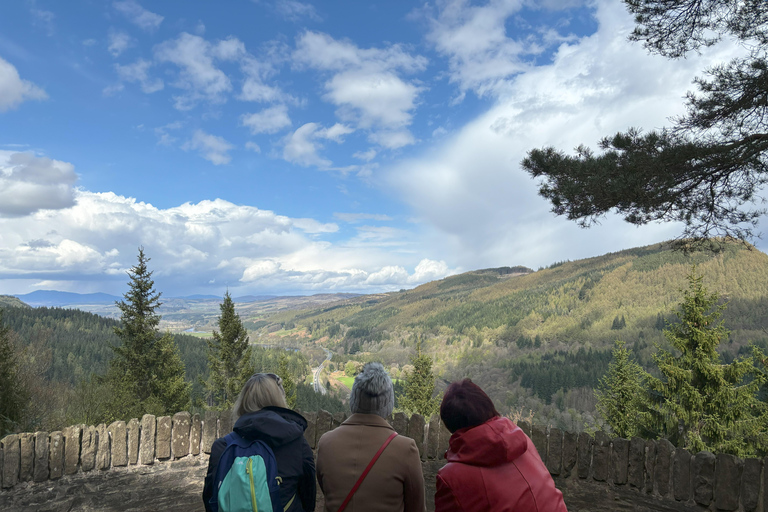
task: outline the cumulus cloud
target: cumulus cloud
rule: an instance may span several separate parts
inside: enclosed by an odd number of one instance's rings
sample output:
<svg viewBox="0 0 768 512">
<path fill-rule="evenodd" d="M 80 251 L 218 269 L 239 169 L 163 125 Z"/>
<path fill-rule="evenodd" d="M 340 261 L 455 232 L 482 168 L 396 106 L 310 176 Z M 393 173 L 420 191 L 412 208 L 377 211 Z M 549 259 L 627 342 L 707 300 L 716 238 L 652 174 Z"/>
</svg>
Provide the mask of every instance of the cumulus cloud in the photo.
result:
<svg viewBox="0 0 768 512">
<path fill-rule="evenodd" d="M 157 29 L 162 22 L 164 17 L 148 10 L 144 8 L 135 0 L 126 0 L 122 1 L 117 1 L 113 3 L 113 7 L 122 14 L 130 21 L 141 28 L 149 31 Z"/>
<path fill-rule="evenodd" d="M 0 57 L 0 113 L 16 107 L 26 100 L 42 100 L 48 97 L 44 90 L 31 82 L 26 80 L 21 79 L 16 68 L 10 63 Z"/>
<path fill-rule="evenodd" d="M 74 186 L 78 178 L 72 164 L 43 157 L 36 157 L 32 153 L 0 151 L 0 216 L 25 216 L 43 209 L 51 209 L 56 210 L 69 207 L 75 204 L 75 193 Z"/>
<path fill-rule="evenodd" d="M 127 33 L 120 31 L 111 30 L 108 35 L 108 51 L 115 57 L 117 57 L 127 49 L 135 44 L 132 38 Z"/>
<path fill-rule="evenodd" d="M 221 137 L 209 134 L 199 129 L 194 132 L 193 137 L 181 147 L 185 150 L 196 150 L 207 160 L 211 162 L 215 165 L 222 165 L 230 162 L 231 158 L 228 152 L 235 147 Z"/>
<path fill-rule="evenodd" d="M 326 34 L 308 31 L 298 38 L 294 55 L 295 62 L 312 68 L 331 73 L 326 81 L 324 99 L 337 106 L 337 115 L 342 121 L 353 124 L 370 132 L 372 141 L 389 148 L 396 148 L 414 142 L 407 128 L 411 124 L 417 98 L 423 87 L 415 81 L 405 81 L 398 73 L 411 73 L 425 69 L 427 62 L 424 57 L 410 55 L 399 45 L 392 45 L 384 49 L 362 49 L 348 41 L 339 41 Z M 388 137 L 381 133 L 399 133 L 399 137 Z"/>
<path fill-rule="evenodd" d="M 249 128 L 252 134 L 267 133 L 275 133 L 291 125 L 291 121 L 288 114 L 286 105 L 277 105 L 268 108 L 256 113 L 244 114 L 241 118 L 241 124 Z"/>
<path fill-rule="evenodd" d="M 120 79 L 125 82 L 138 82 L 143 92 L 149 94 L 160 91 L 164 88 L 164 84 L 162 80 L 158 78 L 153 78 L 149 76 L 149 69 L 152 63 L 143 59 L 139 59 L 132 64 L 124 65 L 116 64 L 115 68 Z"/>
<path fill-rule="evenodd" d="M 318 155 L 317 151 L 323 147 L 320 139 L 331 140 L 335 142 L 342 142 L 344 135 L 351 133 L 352 129 L 344 125 L 337 123 L 329 128 L 324 128 L 316 123 L 307 123 L 283 139 L 283 158 L 289 162 L 304 166 L 315 166 L 323 168 L 328 168 L 332 165 L 331 161 Z"/>
<path fill-rule="evenodd" d="M 304 19 L 309 19 L 313 21 L 320 21 L 321 19 L 313 5 L 295 0 L 277 0 L 274 5 L 276 12 L 286 19 L 295 22 Z"/>
</svg>

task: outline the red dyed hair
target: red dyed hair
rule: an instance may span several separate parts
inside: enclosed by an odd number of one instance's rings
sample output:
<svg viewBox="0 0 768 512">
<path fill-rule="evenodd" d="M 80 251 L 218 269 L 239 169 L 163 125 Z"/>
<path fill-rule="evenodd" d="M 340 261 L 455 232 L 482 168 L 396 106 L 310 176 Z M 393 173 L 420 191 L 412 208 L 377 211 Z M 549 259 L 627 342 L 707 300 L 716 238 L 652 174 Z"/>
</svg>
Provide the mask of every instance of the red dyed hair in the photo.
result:
<svg viewBox="0 0 768 512">
<path fill-rule="evenodd" d="M 500 416 L 492 401 L 485 392 L 468 378 L 449 384 L 444 394 L 440 408 L 440 415 L 444 424 L 451 433 L 463 428 L 472 427 L 482 424 L 494 417 Z"/>
</svg>

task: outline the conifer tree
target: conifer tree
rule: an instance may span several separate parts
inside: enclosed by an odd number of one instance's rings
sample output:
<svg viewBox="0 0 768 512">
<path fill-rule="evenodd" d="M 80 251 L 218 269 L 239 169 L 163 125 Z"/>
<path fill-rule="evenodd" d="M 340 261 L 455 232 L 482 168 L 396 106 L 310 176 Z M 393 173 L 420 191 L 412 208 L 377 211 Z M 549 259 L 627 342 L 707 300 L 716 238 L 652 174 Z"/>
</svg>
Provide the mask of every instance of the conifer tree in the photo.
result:
<svg viewBox="0 0 768 512">
<path fill-rule="evenodd" d="M 728 338 L 728 332 L 719 318 L 725 305 L 718 305 L 718 294 L 709 292 L 703 285 L 703 275 L 697 275 L 695 266 L 688 276 L 689 288 L 685 291 L 678 314 L 679 322 L 670 325 L 664 332 L 675 353 L 659 348 L 654 358 L 662 377 L 648 379 L 651 390 L 660 396 L 657 406 L 658 411 L 667 422 L 667 429 L 671 437 L 679 436 L 676 443 L 694 452 L 703 450 L 732 453 L 741 456 L 764 453 L 768 447 L 766 404 L 758 400 L 757 391 L 762 379 L 755 366 L 752 356 L 735 360 L 730 364 L 724 364 L 717 350 L 720 343 Z"/>
<path fill-rule="evenodd" d="M 247 332 L 239 316 L 235 311 L 234 303 L 228 290 L 220 307 L 221 314 L 218 320 L 219 331 L 214 330 L 212 338 L 207 340 L 208 352 L 209 378 L 204 384 L 209 397 L 208 405 L 215 409 L 223 410 L 231 408 L 236 398 L 246 382 L 254 372 L 254 366 L 252 360 L 252 353 Z"/>
<path fill-rule="evenodd" d="M 190 385 L 184 380 L 184 365 L 173 337 L 169 332 L 161 336 L 158 327 L 161 316 L 155 312 L 160 306 L 160 294 L 154 290 L 153 272 L 148 270 L 147 264 L 149 260 L 140 246 L 137 264 L 129 270 L 129 289 L 124 295 L 124 300 L 115 302 L 122 314 L 120 326 L 114 329 L 122 344 L 114 347 L 115 356 L 110 362 L 110 366 L 105 379 L 110 388 L 111 398 L 107 407 L 107 416 L 111 419 L 122 419 L 134 416 L 139 417 L 145 413 L 156 414 L 174 413 L 187 408 L 190 403 Z"/>
<path fill-rule="evenodd" d="M 640 435 L 643 430 L 643 425 L 649 421 L 647 393 L 645 386 L 646 375 L 640 365 L 630 358 L 630 352 L 625 346 L 625 342 L 617 340 L 612 354 L 614 359 L 609 363 L 607 374 L 600 379 L 595 395 L 597 399 L 597 409 L 603 418 L 610 426 L 614 433 L 620 437 L 627 438 Z"/>
<path fill-rule="evenodd" d="M 0 436 L 12 431 L 22 417 L 27 399 L 26 389 L 19 384 L 18 367 L 18 355 L 12 342 L 10 330 L 3 322 L 3 310 L 0 308 Z"/>
<path fill-rule="evenodd" d="M 288 408 L 293 409 L 296 407 L 297 401 L 297 392 L 295 383 L 288 367 L 288 359 L 284 353 L 281 353 L 279 359 L 279 367 L 277 373 L 281 378 Z"/>
<path fill-rule="evenodd" d="M 435 376 L 432 370 L 432 359 L 421 351 L 421 342 L 417 342 L 417 354 L 410 359 L 413 366 L 413 371 L 407 373 L 405 380 L 405 392 L 398 397 L 398 403 L 401 408 L 410 414 L 417 413 L 422 415 L 426 418 L 437 412 L 440 401 L 439 397 L 433 397 L 435 386 Z"/>
</svg>

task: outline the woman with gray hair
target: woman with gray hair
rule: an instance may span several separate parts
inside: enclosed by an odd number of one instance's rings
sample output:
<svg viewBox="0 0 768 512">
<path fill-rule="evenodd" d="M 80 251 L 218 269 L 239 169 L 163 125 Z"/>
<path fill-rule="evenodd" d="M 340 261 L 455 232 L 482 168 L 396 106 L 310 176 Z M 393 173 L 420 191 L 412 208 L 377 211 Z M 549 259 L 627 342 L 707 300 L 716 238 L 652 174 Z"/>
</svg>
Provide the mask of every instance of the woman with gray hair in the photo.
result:
<svg viewBox="0 0 768 512">
<path fill-rule="evenodd" d="M 394 405 L 394 393 L 391 380 L 381 363 L 367 363 L 355 379 L 350 398 L 351 416 L 338 427 L 322 436 L 318 444 L 317 461 L 317 478 L 325 498 L 324 510 L 330 512 L 353 511 L 380 512 L 423 512 L 425 508 L 425 494 L 422 470 L 418 449 L 412 439 L 397 435 L 385 418 L 391 415 Z"/>
</svg>

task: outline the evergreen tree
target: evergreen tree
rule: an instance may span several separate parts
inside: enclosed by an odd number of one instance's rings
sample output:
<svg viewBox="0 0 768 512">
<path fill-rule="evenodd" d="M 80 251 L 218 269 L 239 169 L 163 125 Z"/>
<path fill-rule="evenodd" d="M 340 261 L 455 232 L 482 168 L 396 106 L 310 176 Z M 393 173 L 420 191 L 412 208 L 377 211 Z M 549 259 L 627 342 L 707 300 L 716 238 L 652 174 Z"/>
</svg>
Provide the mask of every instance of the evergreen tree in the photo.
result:
<svg viewBox="0 0 768 512">
<path fill-rule="evenodd" d="M 617 340 L 612 353 L 613 359 L 609 364 L 607 374 L 600 379 L 598 388 L 595 392 L 597 402 L 596 406 L 598 411 L 616 435 L 625 438 L 640 435 L 643 430 L 643 425 L 649 421 L 647 406 L 647 392 L 645 388 L 645 373 L 638 363 L 631 359 L 630 352 L 625 346 L 625 342 Z"/>
<path fill-rule="evenodd" d="M 296 386 L 288 366 L 288 357 L 282 352 L 279 359 L 279 367 L 277 373 L 281 378 L 288 408 L 292 409 L 296 408 L 297 402 L 297 395 Z"/>
<path fill-rule="evenodd" d="M 411 358 L 412 371 L 408 372 L 405 378 L 405 392 L 398 397 L 398 403 L 400 407 L 409 414 L 418 413 L 428 419 L 433 414 L 437 412 L 440 401 L 439 397 L 433 397 L 435 386 L 435 376 L 432 370 L 432 359 L 421 351 L 421 344 L 419 340 L 417 347 L 417 354 Z"/>
<path fill-rule="evenodd" d="M 761 379 L 751 356 L 735 360 L 730 364 L 724 364 L 716 349 L 728 336 L 728 332 L 719 318 L 725 305 L 718 305 L 718 295 L 709 293 L 702 283 L 704 277 L 697 275 L 695 266 L 688 275 L 689 288 L 685 292 L 677 315 L 680 321 L 669 326 L 664 333 L 675 353 L 659 348 L 654 357 L 662 378 L 649 377 L 650 389 L 659 396 L 656 408 L 662 419 L 666 421 L 668 434 L 673 438 L 677 437 L 677 444 L 695 452 L 703 450 L 732 453 L 741 456 L 764 453 L 768 446 L 766 405 L 756 398 Z"/>
<path fill-rule="evenodd" d="M 27 391 L 20 383 L 18 374 L 19 370 L 18 356 L 11 338 L 11 331 L 3 322 L 3 310 L 0 308 L 0 437 L 9 432 L 13 431 L 18 423 L 22 418 L 27 400 Z"/>
<path fill-rule="evenodd" d="M 122 314 L 120 326 L 114 329 L 122 344 L 114 347 L 115 356 L 111 361 L 105 380 L 110 388 L 111 398 L 107 407 L 107 417 L 111 419 L 122 419 L 130 417 L 139 417 L 145 413 L 156 414 L 174 413 L 186 408 L 190 405 L 189 385 L 184 378 L 184 365 L 173 337 L 169 332 L 161 336 L 158 327 L 161 317 L 155 312 L 161 305 L 159 299 L 161 294 L 155 291 L 151 273 L 146 266 L 149 260 L 141 247 L 139 251 L 137 264 L 129 270 L 129 290 L 124 295 L 124 300 L 115 302 Z"/>
<path fill-rule="evenodd" d="M 231 408 L 236 398 L 246 382 L 254 372 L 254 366 L 252 360 L 252 353 L 247 332 L 239 316 L 235 311 L 234 303 L 228 290 L 220 307 L 221 314 L 218 320 L 219 331 L 214 330 L 211 339 L 206 340 L 208 348 L 207 354 L 209 370 L 209 377 L 205 384 L 208 397 L 208 405 L 213 408 L 223 410 Z"/>
</svg>

